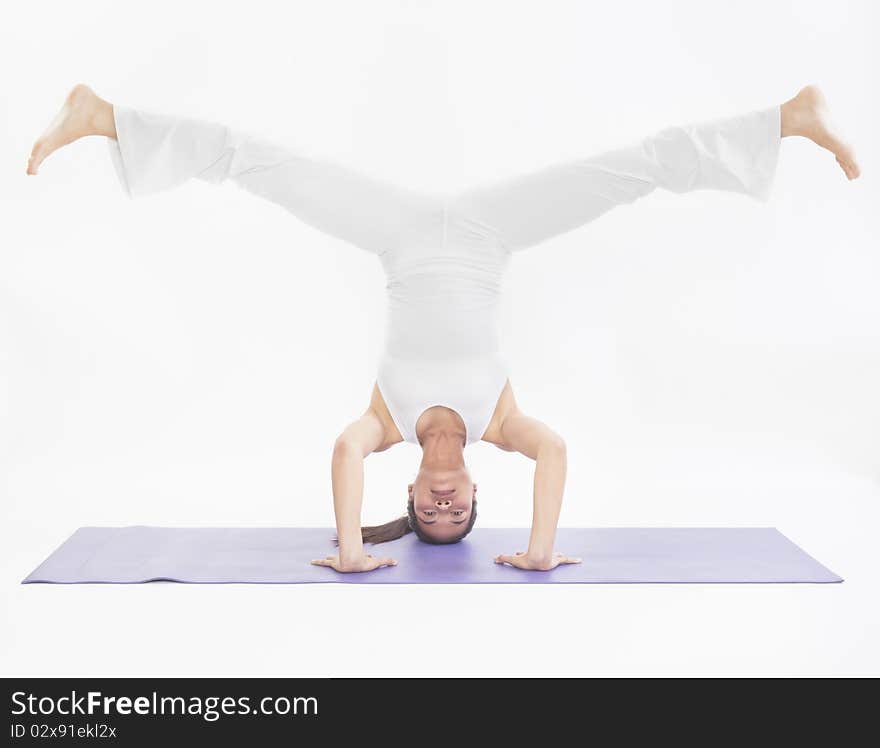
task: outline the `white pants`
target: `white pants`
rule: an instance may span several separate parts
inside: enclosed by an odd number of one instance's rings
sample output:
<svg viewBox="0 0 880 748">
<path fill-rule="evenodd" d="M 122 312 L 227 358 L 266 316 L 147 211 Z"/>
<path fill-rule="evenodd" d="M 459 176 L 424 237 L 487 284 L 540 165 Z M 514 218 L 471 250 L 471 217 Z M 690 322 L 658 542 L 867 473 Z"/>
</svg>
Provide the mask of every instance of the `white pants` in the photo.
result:
<svg viewBox="0 0 880 748">
<path fill-rule="evenodd" d="M 762 200 L 769 194 L 780 142 L 780 108 L 774 107 L 700 124 L 668 128 L 633 145 L 591 157 L 556 164 L 530 174 L 447 196 L 424 195 L 378 181 L 339 165 L 244 136 L 217 124 L 159 116 L 117 106 L 114 110 L 118 140 L 109 140 L 120 178 L 132 197 L 168 189 L 193 177 L 212 182 L 233 181 L 245 189 L 278 204 L 312 226 L 379 255 L 386 273 L 389 305 L 385 347 L 376 382 L 404 439 L 415 442 L 418 417 L 429 405 L 442 404 L 458 412 L 466 426 L 468 443 L 482 437 L 508 375 L 500 350 L 496 316 L 503 274 L 512 251 L 526 248 L 588 222 L 617 205 L 629 203 L 659 188 L 680 192 L 708 188 L 741 192 Z"/>
<path fill-rule="evenodd" d="M 456 213 L 495 236 L 507 249 L 523 249 L 583 225 L 617 205 L 631 202 L 659 188 L 677 192 L 702 189 L 729 190 L 765 199 L 770 191 L 780 143 L 780 110 L 777 106 L 703 123 L 667 128 L 630 146 L 550 166 L 539 171 L 448 196 L 422 194 L 376 180 L 332 162 L 308 156 L 235 132 L 219 124 L 150 114 L 117 105 L 114 110 L 118 140 L 109 142 L 119 175 L 130 196 L 136 197 L 172 188 L 193 177 L 215 183 L 231 180 L 249 191 L 278 204 L 316 228 L 377 254 L 400 248 L 407 239 L 435 222 L 438 211 Z"/>
</svg>

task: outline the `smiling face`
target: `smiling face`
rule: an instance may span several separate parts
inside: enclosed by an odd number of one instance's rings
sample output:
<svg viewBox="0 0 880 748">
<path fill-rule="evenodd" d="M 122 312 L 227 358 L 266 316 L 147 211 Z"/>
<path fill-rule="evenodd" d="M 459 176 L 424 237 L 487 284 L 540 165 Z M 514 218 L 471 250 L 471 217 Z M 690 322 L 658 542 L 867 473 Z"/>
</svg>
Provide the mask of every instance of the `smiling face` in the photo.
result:
<svg viewBox="0 0 880 748">
<path fill-rule="evenodd" d="M 476 491 L 476 485 L 472 480 L 466 468 L 462 467 L 453 469 L 433 469 L 422 467 L 413 483 L 408 486 L 408 490 L 419 532 L 435 542 L 444 543 L 453 542 L 461 538 L 470 529 Z"/>
</svg>

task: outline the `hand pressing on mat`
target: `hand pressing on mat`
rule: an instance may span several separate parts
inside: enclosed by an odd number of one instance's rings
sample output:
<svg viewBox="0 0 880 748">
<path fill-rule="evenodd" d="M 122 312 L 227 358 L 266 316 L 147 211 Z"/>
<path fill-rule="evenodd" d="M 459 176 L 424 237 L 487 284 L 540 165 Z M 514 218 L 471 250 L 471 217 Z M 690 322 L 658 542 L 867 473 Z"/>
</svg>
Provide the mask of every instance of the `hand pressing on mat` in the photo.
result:
<svg viewBox="0 0 880 748">
<path fill-rule="evenodd" d="M 314 565 L 330 567 L 336 571 L 345 573 L 352 572 L 365 572 L 388 566 L 396 566 L 398 562 L 388 557 L 376 558 L 369 554 L 362 554 L 361 556 L 351 560 L 346 559 L 343 563 L 339 555 L 334 555 L 328 556 L 323 559 L 315 559 L 310 562 Z"/>
<path fill-rule="evenodd" d="M 560 565 L 581 563 L 582 559 L 574 557 L 567 556 L 561 553 L 555 553 L 548 557 L 542 558 L 531 556 L 527 553 L 522 551 L 518 551 L 513 556 L 501 554 L 495 557 L 495 563 L 502 564 L 508 564 L 517 568 L 525 570 L 534 570 L 547 571 L 555 568 Z"/>
</svg>

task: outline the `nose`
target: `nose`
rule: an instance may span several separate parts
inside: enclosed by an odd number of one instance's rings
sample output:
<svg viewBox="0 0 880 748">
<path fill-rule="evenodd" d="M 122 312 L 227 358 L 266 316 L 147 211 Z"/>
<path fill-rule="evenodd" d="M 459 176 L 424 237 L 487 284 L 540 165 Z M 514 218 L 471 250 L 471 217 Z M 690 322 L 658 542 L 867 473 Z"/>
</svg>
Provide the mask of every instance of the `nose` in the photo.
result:
<svg viewBox="0 0 880 748">
<path fill-rule="evenodd" d="M 437 509 L 448 509 L 451 505 L 451 500 L 447 499 L 438 499 L 434 502 Z"/>
</svg>

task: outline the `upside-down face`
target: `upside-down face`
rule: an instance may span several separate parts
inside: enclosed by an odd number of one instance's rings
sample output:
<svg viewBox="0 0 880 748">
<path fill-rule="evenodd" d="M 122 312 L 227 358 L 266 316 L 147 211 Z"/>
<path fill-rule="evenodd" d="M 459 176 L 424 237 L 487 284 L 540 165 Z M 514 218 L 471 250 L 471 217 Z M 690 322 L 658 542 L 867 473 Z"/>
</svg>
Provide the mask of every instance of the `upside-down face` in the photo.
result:
<svg viewBox="0 0 880 748">
<path fill-rule="evenodd" d="M 450 469 L 434 469 L 422 467 L 412 484 L 408 486 L 409 495 L 416 524 L 416 533 L 430 542 L 441 543 L 455 542 L 468 533 L 473 525 L 473 516 L 475 508 L 476 485 L 465 467 Z"/>
</svg>

